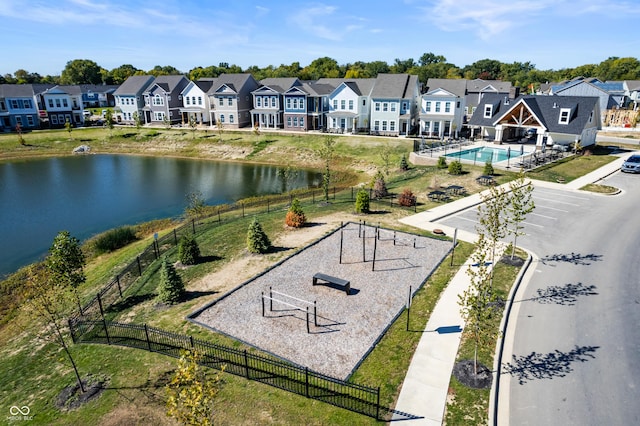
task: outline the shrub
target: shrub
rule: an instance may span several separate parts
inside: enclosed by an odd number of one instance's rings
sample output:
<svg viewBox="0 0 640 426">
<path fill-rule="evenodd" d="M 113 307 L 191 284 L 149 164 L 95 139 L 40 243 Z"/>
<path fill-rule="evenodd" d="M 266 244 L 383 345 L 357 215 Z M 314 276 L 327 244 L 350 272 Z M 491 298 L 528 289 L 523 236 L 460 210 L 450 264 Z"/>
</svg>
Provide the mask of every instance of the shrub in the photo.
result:
<svg viewBox="0 0 640 426">
<path fill-rule="evenodd" d="M 370 209 L 370 198 L 367 190 L 363 189 L 360 189 L 357 194 L 356 198 L 355 207 L 355 213 L 369 213 Z"/>
<path fill-rule="evenodd" d="M 459 175 L 463 173 L 462 167 L 462 163 L 461 162 L 456 160 L 457 161 L 453 161 L 449 164 L 448 169 L 449 174 L 454 175 Z"/>
<path fill-rule="evenodd" d="M 409 167 L 406 156 L 404 153 L 401 158 L 399 166 L 400 170 L 404 171 L 408 170 Z"/>
<path fill-rule="evenodd" d="M 178 252 L 179 258 L 181 263 L 185 265 L 193 265 L 197 263 L 200 257 L 200 250 L 197 241 L 195 240 L 195 236 L 191 234 L 188 234 L 183 236 L 179 242 L 178 248 Z"/>
<path fill-rule="evenodd" d="M 157 299 L 161 302 L 171 304 L 179 302 L 185 292 L 185 288 L 181 277 L 180 277 L 172 264 L 168 262 L 167 258 L 165 257 L 162 262 L 160 274 L 160 282 Z"/>
<path fill-rule="evenodd" d="M 94 241 L 94 248 L 97 254 L 100 254 L 114 251 L 120 248 L 124 247 L 132 242 L 137 240 L 136 234 L 133 228 L 129 227 L 120 227 L 106 232 L 96 237 Z"/>
<path fill-rule="evenodd" d="M 374 178 L 373 187 L 373 194 L 375 198 L 380 198 L 384 197 L 388 195 L 388 190 L 384 179 L 384 175 L 379 171 Z"/>
<path fill-rule="evenodd" d="M 494 169 L 492 165 L 491 161 L 487 161 L 485 164 L 483 172 L 484 175 L 490 175 L 490 176 L 494 174 Z"/>
<path fill-rule="evenodd" d="M 402 206 L 406 207 L 415 206 L 416 204 L 416 197 L 413 193 L 410 188 L 405 188 L 398 198 L 398 203 Z"/>
<path fill-rule="evenodd" d="M 444 156 L 440 156 L 438 159 L 437 166 L 435 166 L 439 169 L 445 169 L 447 168 L 447 164 L 446 159 Z"/>
<path fill-rule="evenodd" d="M 255 217 L 250 224 L 248 229 L 247 236 L 247 246 L 248 250 L 252 253 L 256 253 L 260 254 L 265 253 L 269 250 L 271 246 L 271 242 L 266 234 L 263 230 L 261 225 Z"/>
<path fill-rule="evenodd" d="M 306 217 L 301 207 L 298 199 L 294 198 L 288 210 L 286 215 L 285 220 L 286 225 L 291 227 L 298 228 L 303 227 L 306 223 Z"/>
</svg>

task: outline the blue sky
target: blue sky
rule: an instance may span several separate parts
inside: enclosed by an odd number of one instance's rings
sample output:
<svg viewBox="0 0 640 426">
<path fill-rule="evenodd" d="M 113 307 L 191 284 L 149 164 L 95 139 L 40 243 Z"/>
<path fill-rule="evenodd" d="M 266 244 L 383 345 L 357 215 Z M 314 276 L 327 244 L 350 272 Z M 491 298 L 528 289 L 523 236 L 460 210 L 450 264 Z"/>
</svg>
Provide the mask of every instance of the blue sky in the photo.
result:
<svg viewBox="0 0 640 426">
<path fill-rule="evenodd" d="M 217 65 L 222 62 L 248 67 L 300 63 L 303 67 L 317 58 L 327 56 L 342 64 L 358 61 L 383 60 L 392 65 L 395 58 L 417 60 L 425 51 L 444 56 L 448 62 L 461 67 L 486 58 L 508 63 L 530 61 L 539 69 L 558 69 L 598 63 L 612 56 L 638 58 L 640 50 L 640 9 L 639 0 L 362 0 L 319 2 L 263 0 L 200 1 L 190 0 L 55 0 L 0 0 L 0 22 L 3 49 L 0 74 L 14 73 L 18 68 L 44 75 L 59 75 L 69 60 L 89 58 L 108 70 L 126 63 L 147 71 L 157 65 L 172 65 L 185 73 L 197 66 Z"/>
</svg>

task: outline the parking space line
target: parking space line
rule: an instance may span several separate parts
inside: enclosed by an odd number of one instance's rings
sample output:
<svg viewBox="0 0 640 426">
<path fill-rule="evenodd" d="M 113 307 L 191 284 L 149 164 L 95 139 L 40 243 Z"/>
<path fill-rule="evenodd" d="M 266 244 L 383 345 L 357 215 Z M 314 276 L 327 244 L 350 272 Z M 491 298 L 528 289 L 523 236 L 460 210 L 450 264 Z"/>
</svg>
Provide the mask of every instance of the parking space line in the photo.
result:
<svg viewBox="0 0 640 426">
<path fill-rule="evenodd" d="M 557 211 L 565 213 L 569 213 L 569 211 L 556 208 L 552 207 L 536 205 L 535 207 L 536 209 L 540 208 Z"/>
<path fill-rule="evenodd" d="M 574 198 L 580 200 L 589 200 L 590 198 L 582 196 L 574 195 L 572 195 L 568 193 L 563 191 L 561 194 L 563 198 Z M 536 189 L 534 193 L 536 194 L 540 193 L 545 194 L 551 194 L 555 195 L 560 193 L 559 192 L 549 191 L 538 191 L 538 189 Z"/>
<path fill-rule="evenodd" d="M 557 217 L 553 217 L 539 214 L 535 213 L 530 213 L 531 215 L 540 217 L 553 220 L 557 220 L 558 219 Z"/>
<path fill-rule="evenodd" d="M 529 222 L 524 222 L 525 225 L 529 226 L 533 226 L 541 228 L 545 228 L 544 227 L 543 225 L 534 224 Z"/>
<path fill-rule="evenodd" d="M 549 201 L 555 203 L 563 204 L 578 207 L 580 206 L 580 204 L 570 203 L 547 198 L 544 198 L 536 197 L 535 200 L 541 199 L 539 200 Z"/>
</svg>

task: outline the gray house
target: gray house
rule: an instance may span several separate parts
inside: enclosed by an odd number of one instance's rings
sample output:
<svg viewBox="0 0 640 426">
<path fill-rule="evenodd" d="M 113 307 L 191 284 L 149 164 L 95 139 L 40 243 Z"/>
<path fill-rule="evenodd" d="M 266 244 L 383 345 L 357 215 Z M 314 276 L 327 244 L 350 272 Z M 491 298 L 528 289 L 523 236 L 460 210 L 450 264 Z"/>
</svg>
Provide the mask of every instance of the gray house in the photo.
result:
<svg viewBox="0 0 640 426">
<path fill-rule="evenodd" d="M 296 78 L 268 78 L 260 81 L 261 86 L 252 92 L 253 98 L 253 108 L 251 111 L 251 123 L 252 127 L 267 128 L 273 128 L 275 129 L 282 128 L 284 124 L 284 117 L 283 96 L 289 89 L 295 86 L 301 86 L 302 84 L 300 80 Z"/>
<path fill-rule="evenodd" d="M 181 116 L 180 109 L 183 104 L 181 94 L 184 88 L 189 84 L 189 80 L 184 75 L 175 75 L 171 76 L 158 76 L 143 94 L 145 102 L 143 109 L 145 124 L 176 124 L 181 122 Z"/>
<path fill-rule="evenodd" d="M 259 84 L 250 73 L 233 73 L 231 74 L 222 74 L 215 79 L 215 83 L 211 86 L 207 93 L 210 104 L 210 114 L 211 124 L 220 122 L 224 126 L 230 128 L 240 128 L 248 126 L 252 124 L 251 112 L 253 104 L 253 97 L 252 92 L 259 88 Z"/>
<path fill-rule="evenodd" d="M 115 100 L 115 115 L 116 121 L 127 124 L 135 124 L 135 119 L 136 113 L 142 122 L 144 122 L 143 108 L 145 105 L 143 93 L 154 81 L 154 77 L 150 75 L 143 75 L 141 76 L 131 76 L 117 88 L 113 95 Z"/>
<path fill-rule="evenodd" d="M 24 130 L 34 129 L 39 128 L 38 106 L 35 97 L 34 90 L 31 84 L 18 85 L 14 84 L 0 84 L 0 131 L 6 132 L 15 131 L 17 126 Z"/>
<path fill-rule="evenodd" d="M 417 121 L 417 105 L 420 92 L 420 87 L 417 75 L 403 74 L 378 74 L 371 92 L 371 116 L 370 121 L 372 131 L 377 134 L 396 136 L 401 135 L 408 135 Z"/>
</svg>

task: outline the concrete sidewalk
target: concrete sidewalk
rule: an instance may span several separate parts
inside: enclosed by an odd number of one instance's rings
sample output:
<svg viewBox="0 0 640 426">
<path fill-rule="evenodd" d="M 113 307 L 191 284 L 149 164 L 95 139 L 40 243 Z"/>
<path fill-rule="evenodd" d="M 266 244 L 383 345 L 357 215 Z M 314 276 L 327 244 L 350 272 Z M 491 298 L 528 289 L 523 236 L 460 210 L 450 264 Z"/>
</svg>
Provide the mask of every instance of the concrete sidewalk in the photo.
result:
<svg viewBox="0 0 640 426">
<path fill-rule="evenodd" d="M 443 292 L 432 313 L 417 347 L 406 375 L 395 409 L 416 416 L 408 420 L 400 415 L 396 419 L 412 425 L 441 425 L 443 421 L 450 379 L 464 326 L 457 297 L 469 287 L 470 281 L 465 263 L 460 269 Z M 464 198 L 400 220 L 404 224 L 431 231 L 439 229 L 452 238 L 455 231 L 457 239 L 474 243 L 477 237 L 474 233 L 459 230 L 437 223 L 441 219 L 481 204 L 481 194 L 474 194 Z M 610 163 L 593 172 L 566 184 L 547 182 L 532 180 L 535 187 L 546 187 L 560 189 L 578 190 L 589 183 L 595 183 L 619 170 L 622 163 L 631 153 L 625 153 L 621 158 Z"/>
</svg>

